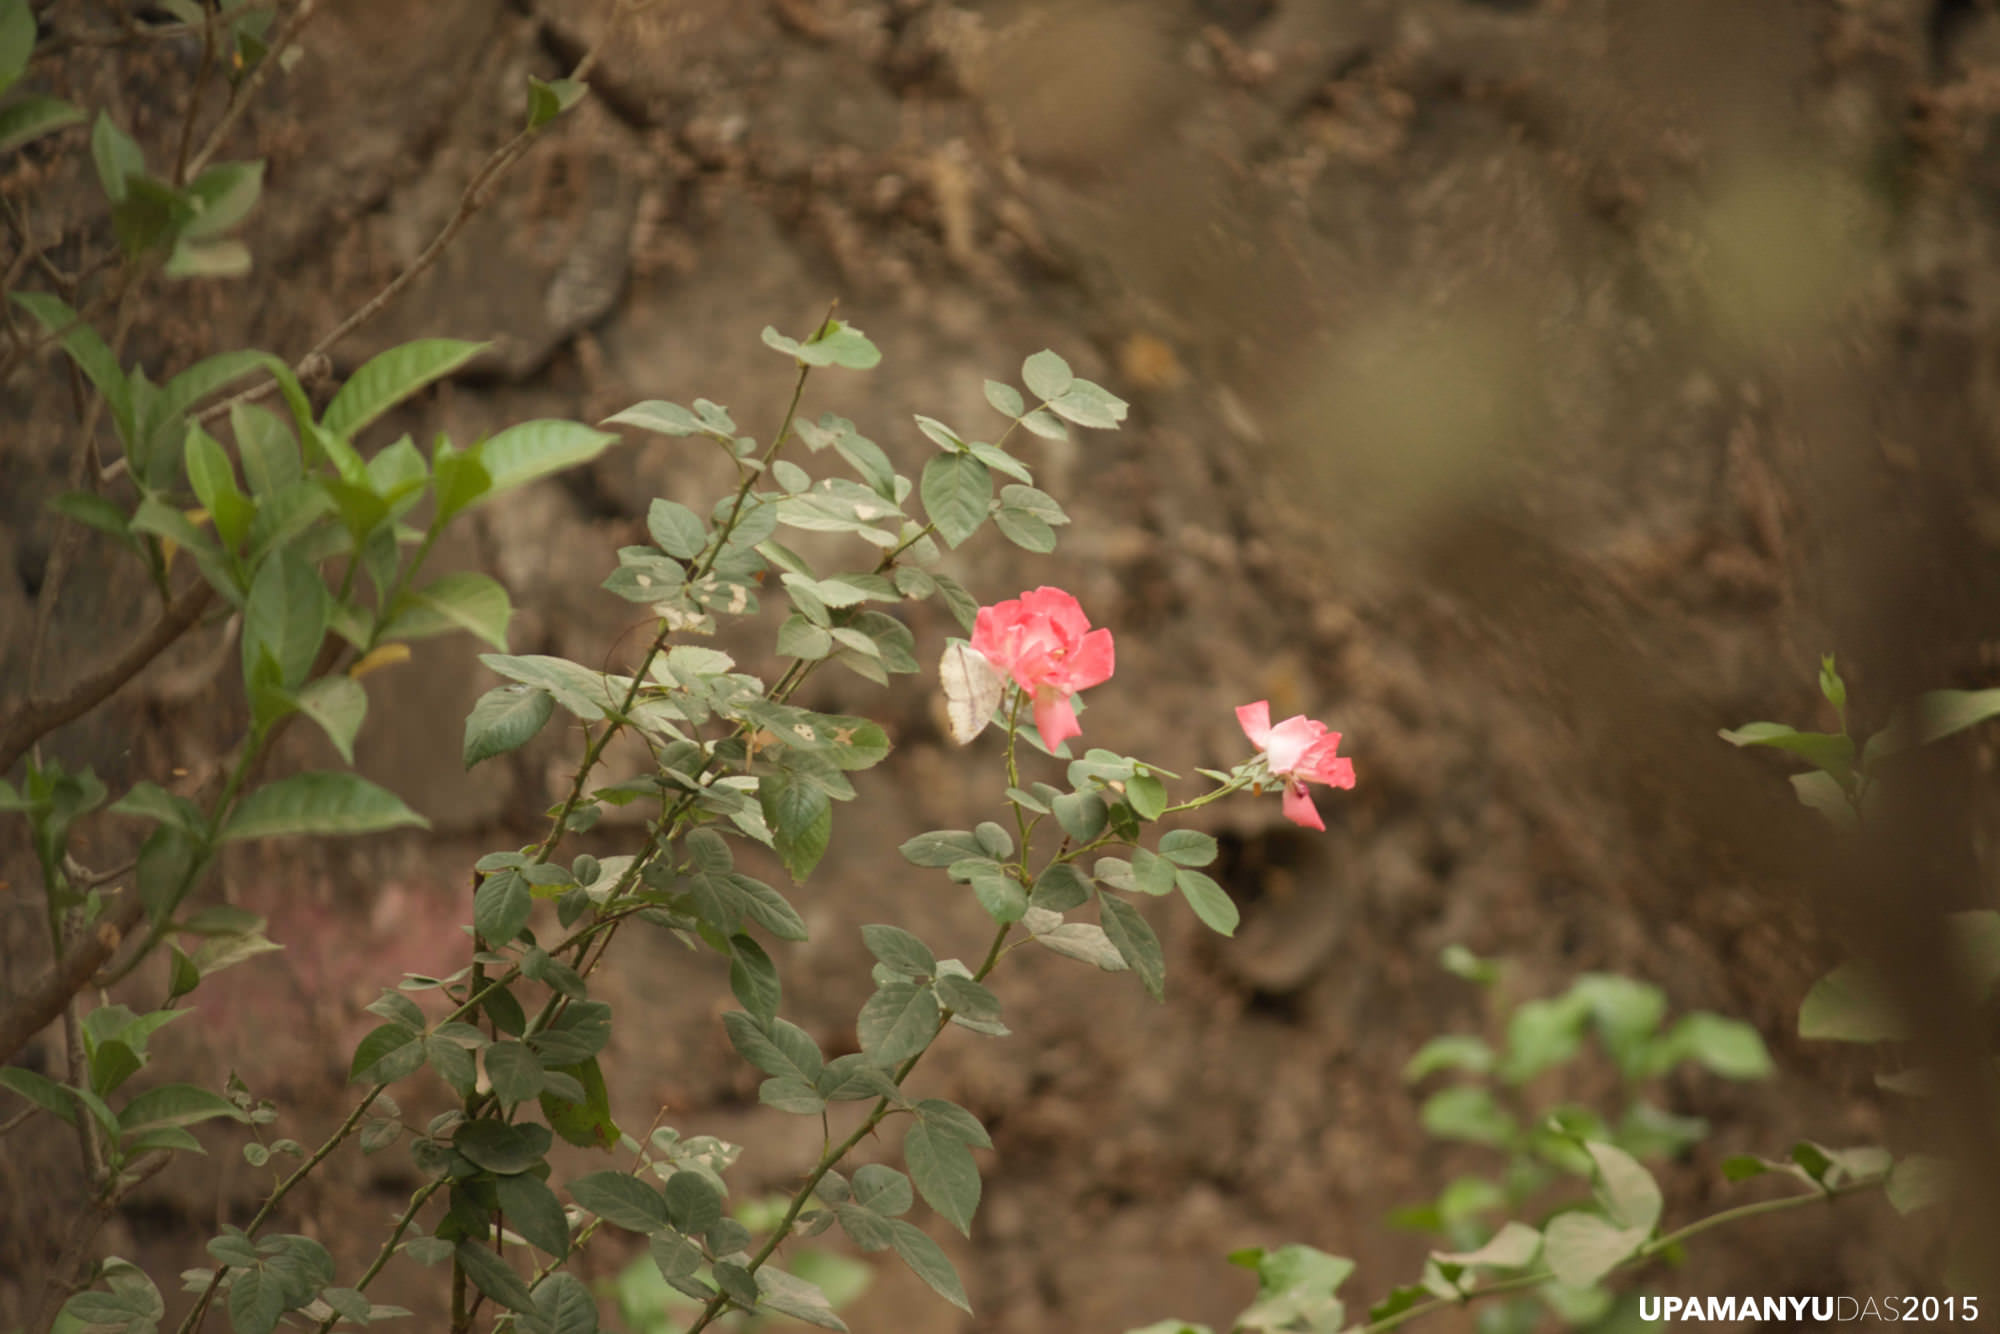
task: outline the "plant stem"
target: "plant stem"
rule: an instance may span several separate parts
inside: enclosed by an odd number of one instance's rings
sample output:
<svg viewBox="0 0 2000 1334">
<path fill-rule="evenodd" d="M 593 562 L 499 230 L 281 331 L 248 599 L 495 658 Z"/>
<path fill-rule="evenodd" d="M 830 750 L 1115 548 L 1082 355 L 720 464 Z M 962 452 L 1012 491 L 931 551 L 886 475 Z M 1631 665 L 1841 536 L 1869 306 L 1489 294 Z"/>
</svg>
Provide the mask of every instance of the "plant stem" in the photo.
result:
<svg viewBox="0 0 2000 1334">
<path fill-rule="evenodd" d="M 1646 1244 L 1608 1271 L 1613 1274 L 1635 1269 L 1688 1240 L 1709 1231 L 1763 1215 L 1785 1212 L 1880 1188 L 1885 1178 L 1876 1177 L 1807 1194 L 1800 1194 L 1733 1207 L 1687 1225 Z M 1527 1291 L 1556 1280 L 1553 1271 L 1542 1269 L 1489 1283 L 1458 1298 L 1433 1298 L 1358 1328 L 1352 1334 L 1385 1334 L 1408 1322 L 1445 1309 L 1457 1309 L 1487 1298 Z"/>
</svg>

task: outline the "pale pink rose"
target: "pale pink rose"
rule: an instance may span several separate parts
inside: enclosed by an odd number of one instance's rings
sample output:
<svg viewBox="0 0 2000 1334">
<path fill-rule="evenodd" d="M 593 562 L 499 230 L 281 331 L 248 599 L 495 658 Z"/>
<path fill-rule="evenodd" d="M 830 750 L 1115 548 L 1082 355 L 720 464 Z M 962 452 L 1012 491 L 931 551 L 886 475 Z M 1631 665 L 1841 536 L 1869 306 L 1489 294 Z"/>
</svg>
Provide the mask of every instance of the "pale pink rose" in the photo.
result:
<svg viewBox="0 0 2000 1334">
<path fill-rule="evenodd" d="M 1322 723 L 1297 715 L 1274 726 L 1270 723 L 1268 700 L 1238 707 L 1236 715 L 1247 737 L 1264 752 L 1270 770 L 1284 785 L 1283 812 L 1295 824 L 1321 831 L 1325 827 L 1305 784 L 1315 782 L 1342 789 L 1353 789 L 1356 779 L 1351 760 L 1337 756 L 1341 733 L 1329 731 Z"/>
<path fill-rule="evenodd" d="M 1080 732 L 1073 704 L 1075 693 L 1109 679 L 1115 667 L 1112 634 L 1106 629 L 1093 630 L 1076 599 L 1064 590 L 1045 586 L 979 610 L 970 644 L 1031 698 L 1036 725 L 1045 746 L 1051 749 Z"/>
</svg>

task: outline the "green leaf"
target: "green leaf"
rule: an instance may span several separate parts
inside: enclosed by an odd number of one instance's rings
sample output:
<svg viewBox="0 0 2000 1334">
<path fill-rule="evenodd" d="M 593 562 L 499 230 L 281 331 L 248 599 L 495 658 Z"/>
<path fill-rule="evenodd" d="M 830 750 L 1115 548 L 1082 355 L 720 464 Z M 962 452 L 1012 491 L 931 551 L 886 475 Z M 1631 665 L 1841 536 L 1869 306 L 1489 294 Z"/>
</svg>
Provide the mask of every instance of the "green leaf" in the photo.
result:
<svg viewBox="0 0 2000 1334">
<path fill-rule="evenodd" d="M 1474 1074 L 1485 1074 L 1493 1068 L 1496 1058 L 1490 1046 L 1480 1038 L 1469 1035 L 1444 1035 L 1428 1040 L 1403 1068 L 1402 1077 L 1407 1082 L 1417 1082 L 1435 1071 L 1448 1069 L 1465 1071 Z"/>
<path fill-rule="evenodd" d="M 231 405 L 230 416 L 232 431 L 252 493 L 261 499 L 270 497 L 299 481 L 304 476 L 298 446 L 290 428 L 273 413 L 255 404 L 238 403 Z"/>
<path fill-rule="evenodd" d="M 1886 1187 L 1887 1199 L 1898 1212 L 1904 1215 L 1950 1198 L 1957 1190 L 1964 1173 L 1948 1160 L 1927 1155 L 1910 1155 L 1897 1161 L 1891 1171 Z"/>
<path fill-rule="evenodd" d="M 90 492 L 67 492 L 49 501 L 50 509 L 107 535 L 135 552 L 142 549 L 131 531 L 129 517 L 122 508 L 104 497 Z"/>
<path fill-rule="evenodd" d="M 181 229 L 181 236 L 200 240 L 221 236 L 242 221 L 254 207 L 260 195 L 265 164 L 260 161 L 218 164 L 205 170 L 188 186 L 188 195 L 196 210 L 195 217 Z"/>
<path fill-rule="evenodd" d="M 386 639 L 421 639 L 463 629 L 504 653 L 507 648 L 506 631 L 513 610 L 506 589 L 487 575 L 468 571 L 446 574 L 420 589 L 403 592 L 380 636 Z"/>
<path fill-rule="evenodd" d="M 738 933 L 730 938 L 731 953 L 730 980 L 732 992 L 751 1014 L 768 1023 L 774 1020 L 782 1002 L 782 985 L 775 964 L 761 946 L 750 936 Z"/>
<path fill-rule="evenodd" d="M 1599 1197 L 1609 1218 L 1619 1227 L 1640 1229 L 1649 1234 L 1660 1218 L 1663 1206 L 1662 1193 L 1650 1173 L 1630 1155 L 1612 1145 L 1595 1141 L 1585 1141 L 1583 1145 L 1597 1168 Z"/>
<path fill-rule="evenodd" d="M 775 838 L 775 847 L 795 883 L 803 882 L 824 854 L 830 841 L 832 818 L 830 799 L 821 788 L 787 773 L 765 775 L 759 782 L 758 794 L 762 812 Z"/>
<path fill-rule="evenodd" d="M 546 1183 L 528 1172 L 501 1176 L 496 1182 L 496 1194 L 508 1226 L 534 1246 L 560 1260 L 569 1253 L 569 1230 L 561 1203 Z"/>
<path fill-rule="evenodd" d="M 675 1227 L 687 1234 L 705 1233 L 720 1221 L 723 1213 L 721 1197 L 717 1188 L 695 1170 L 681 1170 L 668 1179 L 663 1192 L 669 1217 Z"/>
<path fill-rule="evenodd" d="M 1926 744 L 1956 734 L 2000 715 L 2000 688 L 1978 691 L 1944 690 L 1929 692 L 1919 697 L 1915 707 L 1913 744 Z"/>
<path fill-rule="evenodd" d="M 1053 351 L 1045 349 L 1028 357 L 1022 366 L 1022 378 L 1029 391 L 1038 398 L 1045 401 L 1057 398 L 1071 387 L 1075 378 L 1067 362 Z"/>
<path fill-rule="evenodd" d="M 606 419 L 605 424 L 630 425 L 650 432 L 678 437 L 709 433 L 709 428 L 692 412 L 678 404 L 659 400 L 648 400 Z"/>
<path fill-rule="evenodd" d="M 1179 866 L 1197 868 L 1210 865 L 1218 855 L 1218 842 L 1210 835 L 1192 830 L 1181 829 L 1168 832 L 1161 837 L 1158 847 L 1158 853 Z"/>
<path fill-rule="evenodd" d="M 897 981 L 882 986 L 863 1007 L 857 1023 L 859 1041 L 863 1051 L 879 1066 L 893 1066 L 925 1049 L 937 1030 L 941 1010 L 931 987 Z"/>
<path fill-rule="evenodd" d="M 1491 1091 L 1482 1086 L 1466 1085 L 1442 1090 L 1425 1101 L 1420 1112 L 1420 1122 L 1427 1133 L 1435 1137 L 1499 1146 L 1507 1144 L 1517 1134 L 1514 1118 L 1497 1104 Z"/>
<path fill-rule="evenodd" d="M 1904 1040 L 1908 1035 L 1906 1026 L 1882 983 L 1864 966 L 1852 963 L 1841 965 L 1815 983 L 1802 1002 L 1798 1019 L 1799 1036 L 1809 1039 L 1868 1043 Z"/>
<path fill-rule="evenodd" d="M 982 1196 L 979 1172 L 967 1145 L 954 1135 L 940 1131 L 922 1120 L 910 1127 L 904 1139 L 903 1150 L 910 1177 L 926 1201 L 965 1235 L 970 1236 L 970 1222 Z"/>
<path fill-rule="evenodd" d="M 1844 783 L 1852 773 L 1854 750 L 1852 739 L 1843 734 L 1805 733 L 1782 724 L 1758 722 L 1737 729 L 1720 731 L 1719 736 L 1737 747 L 1758 746 L 1778 748 L 1795 754 Z"/>
<path fill-rule="evenodd" d="M 533 1298 L 526 1284 L 502 1258 L 475 1241 L 459 1242 L 454 1252 L 456 1261 L 477 1288 L 500 1304 L 518 1312 L 533 1313 L 535 1309 Z"/>
<path fill-rule="evenodd" d="M 520 872 L 510 869 L 487 876 L 475 892 L 473 908 L 474 929 L 491 946 L 503 946 L 513 941 L 526 925 L 533 909 L 533 894 L 529 883 Z"/>
<path fill-rule="evenodd" d="M 1066 391 L 1048 402 L 1048 410 L 1081 426 L 1099 429 L 1113 429 L 1124 421 L 1130 406 L 1122 399 L 1090 381 L 1076 379 Z"/>
<path fill-rule="evenodd" d="M 1018 418 L 1024 414 L 1025 404 L 1019 391 L 1006 384 L 989 379 L 983 385 L 986 400 L 998 411 L 1011 418 Z"/>
<path fill-rule="evenodd" d="M 425 1059 L 424 1038 L 422 1032 L 400 1022 L 391 1022 L 375 1028 L 358 1044 L 350 1064 L 350 1081 L 388 1085 L 421 1069 Z"/>
<path fill-rule="evenodd" d="M 240 1271 L 233 1276 L 228 1296 L 228 1308 L 234 1334 L 270 1334 L 285 1311 L 284 1283 L 277 1273 L 260 1264 Z"/>
<path fill-rule="evenodd" d="M 357 369 L 336 394 L 321 416 L 321 427 L 338 438 L 347 439 L 417 391 L 461 368 L 489 345 L 450 339 L 428 339 L 406 343 L 379 353 Z"/>
<path fill-rule="evenodd" d="M 451 519 L 486 495 L 491 490 L 492 479 L 481 459 L 479 450 L 463 451 L 441 440 L 433 454 L 432 469 L 436 508 L 433 529 L 440 528 Z"/>
<path fill-rule="evenodd" d="M 864 941 L 871 953 L 887 967 L 913 978 L 930 978 L 937 973 L 937 961 L 931 950 L 917 937 L 904 929 L 890 925 L 864 925 L 861 929 Z"/>
<path fill-rule="evenodd" d="M 607 1086 L 595 1057 L 549 1071 L 552 1087 L 541 1096 L 542 1111 L 550 1126 L 567 1142 L 584 1148 L 607 1149 L 619 1141 L 620 1132 L 610 1113 Z M 581 1086 L 585 1096 L 580 1102 L 565 1094 L 557 1094 L 552 1084 L 556 1075 Z"/>
<path fill-rule="evenodd" d="M 429 827 L 429 822 L 409 808 L 398 796 L 351 773 L 309 772 L 282 779 L 255 790 L 240 803 L 225 824 L 220 837 L 223 841 L 303 834 L 322 836 L 362 834 L 406 826 Z"/>
<path fill-rule="evenodd" d="M 87 118 L 82 110 L 63 100 L 41 95 L 28 95 L 0 109 L 0 154 L 8 154 L 40 137 L 83 121 Z"/>
<path fill-rule="evenodd" d="M 251 271 L 253 264 L 251 252 L 243 242 L 232 239 L 202 241 L 189 238 L 177 238 L 162 272 L 167 278 L 177 279 L 241 277 Z"/>
<path fill-rule="evenodd" d="M 1078 843 L 1086 843 L 1094 839 L 1105 829 L 1109 810 L 1102 797 L 1095 792 L 1076 792 L 1057 797 L 1051 803 L 1053 813 L 1066 835 Z"/>
<path fill-rule="evenodd" d="M 1081 906 L 1088 901 L 1091 888 L 1091 881 L 1070 862 L 1054 862 L 1045 868 L 1034 884 L 1030 898 L 1032 907 L 1056 913 L 1062 913 Z"/>
<path fill-rule="evenodd" d="M 886 1223 L 890 1244 L 913 1272 L 939 1295 L 955 1306 L 970 1314 L 971 1308 L 955 1270 L 941 1249 L 917 1227 L 901 1219 L 887 1219 Z"/>
<path fill-rule="evenodd" d="M 1748 1080 L 1768 1078 L 1775 1069 L 1762 1038 L 1754 1026 L 1705 1011 L 1685 1016 L 1664 1039 L 1666 1049 L 1677 1059 L 1692 1059 L 1717 1074 L 1729 1079 Z"/>
<path fill-rule="evenodd" d="M 510 1106 L 532 1100 L 540 1096 L 547 1082 L 544 1069 L 538 1057 L 519 1041 L 500 1041 L 485 1048 L 483 1057 L 488 1080 L 494 1095 L 503 1105 Z"/>
<path fill-rule="evenodd" d="M 480 450 L 480 460 L 492 480 L 488 496 L 500 494 L 539 478 L 589 462 L 620 438 L 614 434 L 594 430 L 578 423 L 559 420 L 535 420 L 512 426 L 486 440 Z"/>
<path fill-rule="evenodd" d="M 113 204 L 123 203 L 127 199 L 129 178 L 145 173 L 144 154 L 135 141 L 112 121 L 105 112 L 100 111 L 94 124 L 91 138 L 92 156 L 100 182 L 107 196 Z"/>
<path fill-rule="evenodd" d="M 551 1144 L 552 1136 L 548 1128 L 529 1122 L 510 1124 L 488 1119 L 477 1119 L 462 1123 L 453 1135 L 453 1147 L 478 1167 L 499 1175 L 512 1175 L 531 1170 L 541 1163 Z"/>
<path fill-rule="evenodd" d="M 696 558 L 706 547 L 708 538 L 707 530 L 697 516 L 687 507 L 665 499 L 654 499 L 649 508 L 647 522 L 649 533 L 656 545 L 668 555 L 684 560 Z"/>
<path fill-rule="evenodd" d="M 548 1334 L 598 1334 L 599 1324 L 595 1298 L 588 1287 L 572 1273 L 560 1271 L 549 1274 L 536 1284 L 532 1294 L 542 1322 L 537 1334 L 544 1330 Z"/>
<path fill-rule="evenodd" d="M 1440 1262 L 1467 1267 L 1484 1267 L 1508 1270 L 1525 1269 L 1533 1264 L 1540 1253 L 1543 1239 L 1540 1233 L 1530 1226 L 1511 1220 L 1504 1224 L 1495 1236 L 1475 1250 L 1449 1253 L 1435 1253 L 1434 1258 Z"/>
<path fill-rule="evenodd" d="M 169 1084 L 146 1091 L 133 1098 L 119 1113 L 119 1130 L 126 1136 L 136 1135 L 165 1126 L 182 1127 L 221 1117 L 242 1121 L 248 1119 L 235 1105 L 220 1095 L 190 1084 Z"/>
<path fill-rule="evenodd" d="M 522 684 L 509 684 L 486 692 L 475 705 L 467 719 L 462 747 L 463 764 L 468 770 L 483 760 L 518 749 L 539 732 L 554 712 L 554 699 L 547 691 Z"/>
<path fill-rule="evenodd" d="M 260 681 L 260 662 L 267 656 L 276 667 L 278 679 L 272 683 L 294 691 L 304 683 L 318 655 L 329 623 L 330 599 L 323 582 L 310 563 L 292 550 L 281 550 L 266 560 L 252 581 L 243 612 L 242 641 L 243 680 L 253 687 Z"/>
<path fill-rule="evenodd" d="M 1220 884 L 1203 872 L 1183 867 L 1175 873 L 1175 883 L 1202 922 L 1218 934 L 1231 937 L 1240 921 L 1240 910 Z"/>
<path fill-rule="evenodd" d="M 759 1290 L 757 1310 L 791 1318 L 816 1327 L 843 1332 L 849 1327 L 834 1313 L 830 1298 L 817 1284 L 767 1264 L 756 1271 L 755 1280 Z M 812 1252 L 798 1256 L 799 1263 L 808 1260 Z"/>
<path fill-rule="evenodd" d="M 1558 1215 L 1545 1227 L 1543 1258 L 1560 1283 L 1573 1288 L 1589 1288 L 1597 1283 L 1645 1244 L 1651 1229 L 1638 1227 L 1620 1228 L 1593 1213 L 1570 1211 Z"/>
<path fill-rule="evenodd" d="M 248 534 L 254 509 L 238 487 L 232 466 L 223 448 L 197 424 L 189 423 L 185 446 L 185 462 L 190 483 L 202 505 L 206 509 L 225 548 L 233 550 L 241 548 Z"/>
<path fill-rule="evenodd" d="M 985 464 L 967 454 L 942 454 L 932 458 L 923 469 L 920 492 L 926 513 L 947 545 L 956 548 L 975 532 L 986 518 L 993 491 L 992 475 Z"/>
<path fill-rule="evenodd" d="M 75 1106 L 62 1085 L 24 1067 L 9 1065 L 0 1067 L 0 1087 L 13 1092 L 73 1125 L 76 1121 Z"/>
<path fill-rule="evenodd" d="M 970 831 L 956 830 L 939 830 L 922 834 L 905 841 L 899 848 L 900 854 L 914 865 L 925 867 L 947 867 L 961 860 L 986 856 L 983 847 Z"/>
<path fill-rule="evenodd" d="M 368 703 L 365 688 L 357 681 L 342 674 L 316 679 L 298 693 L 295 700 L 297 708 L 321 727 L 345 762 L 353 764 L 353 744 L 364 719 Z"/>
<path fill-rule="evenodd" d="M 131 450 L 137 442 L 129 384 L 112 351 L 95 329 L 80 320 L 77 312 L 53 294 L 18 291 L 11 294 L 13 301 L 27 311 L 51 335 L 67 330 L 60 344 L 108 403 L 121 438 Z M 146 461 L 142 446 L 133 459 L 134 469 L 143 471 Z"/>
<path fill-rule="evenodd" d="M 1101 927 L 1119 953 L 1156 1000 L 1164 1000 L 1164 957 L 1157 937 L 1136 908 L 1111 894 L 1099 895 Z"/>
<path fill-rule="evenodd" d="M 588 90 L 587 83 L 567 77 L 548 82 L 530 75 L 530 86 L 527 125 L 528 130 L 540 129 L 576 104 Z"/>
</svg>

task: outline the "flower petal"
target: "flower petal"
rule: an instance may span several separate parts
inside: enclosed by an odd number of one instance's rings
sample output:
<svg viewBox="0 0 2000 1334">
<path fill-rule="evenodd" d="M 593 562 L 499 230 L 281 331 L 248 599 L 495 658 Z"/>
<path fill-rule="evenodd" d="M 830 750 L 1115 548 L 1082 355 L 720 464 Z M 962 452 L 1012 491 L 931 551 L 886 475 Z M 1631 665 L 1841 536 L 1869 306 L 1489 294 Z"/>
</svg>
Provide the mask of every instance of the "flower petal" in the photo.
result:
<svg viewBox="0 0 2000 1334">
<path fill-rule="evenodd" d="M 1090 629 L 1090 624 L 1077 599 L 1066 591 L 1050 586 L 1042 586 L 1021 595 L 1019 602 L 1024 616 L 1046 619 L 1063 639 L 1072 643 Z"/>
<path fill-rule="evenodd" d="M 1304 783 L 1294 780 L 1285 785 L 1282 813 L 1296 824 L 1319 831 L 1324 831 L 1325 825 Z"/>
<path fill-rule="evenodd" d="M 1115 656 L 1112 634 L 1108 629 L 1097 629 L 1084 636 L 1064 665 L 1063 682 L 1072 690 L 1080 690 L 1100 684 L 1114 674 Z"/>
<path fill-rule="evenodd" d="M 1269 705 L 1267 700 L 1236 707 L 1235 712 L 1239 723 L 1249 740 L 1261 749 L 1265 744 L 1270 732 Z"/>
<path fill-rule="evenodd" d="M 1045 684 L 1034 695 L 1034 712 L 1036 724 L 1044 746 L 1052 751 L 1070 737 L 1080 735 L 1081 730 L 1072 703 L 1071 695 Z"/>
<path fill-rule="evenodd" d="M 1264 744 L 1270 768 L 1274 773 L 1287 774 L 1294 771 L 1309 749 L 1325 735 L 1324 725 L 1299 714 L 1272 727 Z"/>
</svg>

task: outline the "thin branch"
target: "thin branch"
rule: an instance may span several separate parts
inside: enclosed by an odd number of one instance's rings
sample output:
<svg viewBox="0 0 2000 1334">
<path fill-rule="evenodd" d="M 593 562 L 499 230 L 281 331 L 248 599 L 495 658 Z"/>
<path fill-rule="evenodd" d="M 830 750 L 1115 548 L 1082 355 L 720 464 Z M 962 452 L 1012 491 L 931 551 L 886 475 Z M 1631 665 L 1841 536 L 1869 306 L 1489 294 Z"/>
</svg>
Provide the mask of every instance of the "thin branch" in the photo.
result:
<svg viewBox="0 0 2000 1334">
<path fill-rule="evenodd" d="M 5 1064 L 37 1034 L 61 1016 L 72 998 L 89 986 L 93 977 L 112 958 L 121 942 L 144 916 L 144 906 L 135 895 L 122 903 L 112 917 L 99 922 L 91 933 L 71 943 L 67 955 L 47 969 L 0 1017 L 0 1064 Z"/>
<path fill-rule="evenodd" d="M 198 582 L 175 599 L 156 623 L 112 662 L 73 685 L 63 696 L 49 699 L 28 698 L 0 716 L 0 773 L 6 772 L 41 737 L 90 711 L 124 686 L 196 623 L 215 597 L 213 588 L 205 582 Z"/>
<path fill-rule="evenodd" d="M 136 1187 L 163 1169 L 175 1157 L 172 1151 L 162 1149 L 148 1152 L 132 1162 L 90 1206 L 74 1220 L 57 1264 L 49 1274 L 40 1309 L 30 1328 L 45 1332 L 52 1327 L 63 1305 L 78 1285 L 77 1272 L 98 1233 L 116 1210 L 120 1201 Z"/>
<path fill-rule="evenodd" d="M 241 85 L 235 89 L 220 119 L 191 161 L 187 162 L 183 179 L 198 175 L 219 149 L 236 122 L 271 75 L 272 70 L 283 63 L 283 53 L 290 47 L 313 17 L 321 0 L 301 0 L 298 6 L 284 26 L 269 43 L 265 54 Z"/>
</svg>

